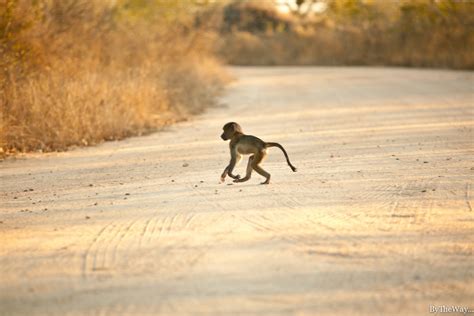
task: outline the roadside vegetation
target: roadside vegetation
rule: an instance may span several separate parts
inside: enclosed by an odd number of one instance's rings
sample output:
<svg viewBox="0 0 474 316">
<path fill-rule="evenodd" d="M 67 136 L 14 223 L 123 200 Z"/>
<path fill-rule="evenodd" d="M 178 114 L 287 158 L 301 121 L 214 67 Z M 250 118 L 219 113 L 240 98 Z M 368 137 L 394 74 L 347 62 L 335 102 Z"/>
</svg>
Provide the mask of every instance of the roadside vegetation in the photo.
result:
<svg viewBox="0 0 474 316">
<path fill-rule="evenodd" d="M 258 1 L 236 1 L 226 6 L 223 11 L 222 38 L 218 49 L 220 54 L 228 63 L 236 65 L 379 65 L 465 69 L 474 69 L 474 2 L 467 0 L 404 0 L 396 1 L 374 0 L 303 0 L 291 1 L 277 0 L 281 8 L 286 9 L 287 13 L 280 13 L 272 2 Z"/>
<path fill-rule="evenodd" d="M 83 146 L 150 132 L 199 112 L 214 103 L 228 78 L 222 64 L 243 65 L 378 65 L 464 69 L 474 69 L 474 2 L 450 0 L 404 0 L 396 1 L 374 0 L 294 0 L 238 1 L 184 0 L 0 0 L 0 156 L 18 152 L 67 150 L 70 146 Z"/>
<path fill-rule="evenodd" d="M 149 1 L 129 0 L 107 1 L 73 0 L 0 0 L 0 116 L 0 154 L 33 151 L 47 151 L 66 150 L 69 146 L 94 144 L 106 140 L 113 140 L 149 132 L 200 111 L 205 107 L 214 103 L 227 78 L 223 69 L 214 56 L 210 42 L 214 39 L 204 23 L 199 28 L 194 25 L 194 17 L 201 7 L 192 1 Z"/>
</svg>

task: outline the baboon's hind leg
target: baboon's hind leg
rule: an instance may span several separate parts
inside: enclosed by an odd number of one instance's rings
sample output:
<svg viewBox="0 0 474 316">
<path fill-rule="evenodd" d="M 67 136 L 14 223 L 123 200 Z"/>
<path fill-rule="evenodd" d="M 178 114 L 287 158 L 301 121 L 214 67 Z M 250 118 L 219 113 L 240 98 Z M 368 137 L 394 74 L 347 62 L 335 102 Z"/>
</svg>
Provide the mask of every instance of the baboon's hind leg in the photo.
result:
<svg viewBox="0 0 474 316">
<path fill-rule="evenodd" d="M 269 184 L 271 175 L 262 168 L 259 165 L 264 158 L 265 157 L 265 153 L 263 152 L 260 154 L 255 155 L 255 156 L 252 162 L 252 168 L 258 173 L 266 178 L 266 180 L 260 184 Z"/>
<path fill-rule="evenodd" d="M 235 181 L 233 182 L 243 182 L 247 181 L 251 178 L 251 174 L 253 169 L 252 168 L 252 164 L 254 157 L 254 155 L 252 155 L 251 157 L 250 155 L 248 162 L 246 172 L 246 176 L 244 178 L 240 179 L 233 180 Z"/>
</svg>

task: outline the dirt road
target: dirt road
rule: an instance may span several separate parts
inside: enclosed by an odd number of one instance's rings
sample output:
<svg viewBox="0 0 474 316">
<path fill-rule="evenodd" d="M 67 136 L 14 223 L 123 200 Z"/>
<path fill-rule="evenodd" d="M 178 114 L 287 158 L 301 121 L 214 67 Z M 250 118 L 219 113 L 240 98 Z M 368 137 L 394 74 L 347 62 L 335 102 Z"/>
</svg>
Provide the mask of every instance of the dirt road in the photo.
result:
<svg viewBox="0 0 474 316">
<path fill-rule="evenodd" d="M 211 109 L 204 115 L 156 134 L 63 153 L 33 155 L 0 163 L 0 315 L 256 315 L 428 315 L 430 306 L 450 305 L 474 308 L 474 212 L 474 97 L 473 72 L 363 68 L 307 68 L 232 68 L 237 80 L 230 86 L 221 107 Z M 271 186 L 258 185 L 263 179 L 255 173 L 250 181 L 242 184 L 219 184 L 218 179 L 228 160 L 228 145 L 219 139 L 222 125 L 231 120 L 240 122 L 246 132 L 283 144 L 299 171 L 292 173 L 279 150 L 273 148 L 263 167 L 272 174 Z M 238 169 L 241 175 L 246 167 L 243 162 Z"/>
</svg>

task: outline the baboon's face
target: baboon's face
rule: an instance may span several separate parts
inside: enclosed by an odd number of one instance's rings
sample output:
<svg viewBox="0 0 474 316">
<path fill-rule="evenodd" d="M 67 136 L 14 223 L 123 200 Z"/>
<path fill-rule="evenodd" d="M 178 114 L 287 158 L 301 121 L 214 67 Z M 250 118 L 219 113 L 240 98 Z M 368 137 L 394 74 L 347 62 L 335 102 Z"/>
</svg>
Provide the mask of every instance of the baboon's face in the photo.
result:
<svg viewBox="0 0 474 316">
<path fill-rule="evenodd" d="M 223 132 L 221 136 L 221 137 L 224 141 L 228 140 L 232 138 L 236 132 L 238 132 L 242 133 L 242 131 L 240 127 L 237 123 L 233 122 L 232 122 L 225 124 L 223 128 Z"/>
</svg>

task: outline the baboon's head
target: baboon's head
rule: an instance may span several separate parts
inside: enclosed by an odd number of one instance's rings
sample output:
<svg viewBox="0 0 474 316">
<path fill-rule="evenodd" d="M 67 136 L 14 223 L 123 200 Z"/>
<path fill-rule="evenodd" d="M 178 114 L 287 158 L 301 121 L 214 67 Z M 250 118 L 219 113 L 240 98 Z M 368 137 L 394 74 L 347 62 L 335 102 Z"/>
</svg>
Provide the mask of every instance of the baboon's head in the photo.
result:
<svg viewBox="0 0 474 316">
<path fill-rule="evenodd" d="M 237 133 L 243 133 L 241 128 L 239 124 L 234 122 L 229 122 L 223 126 L 223 132 L 221 136 L 221 138 L 225 141 L 230 139 Z"/>
</svg>

